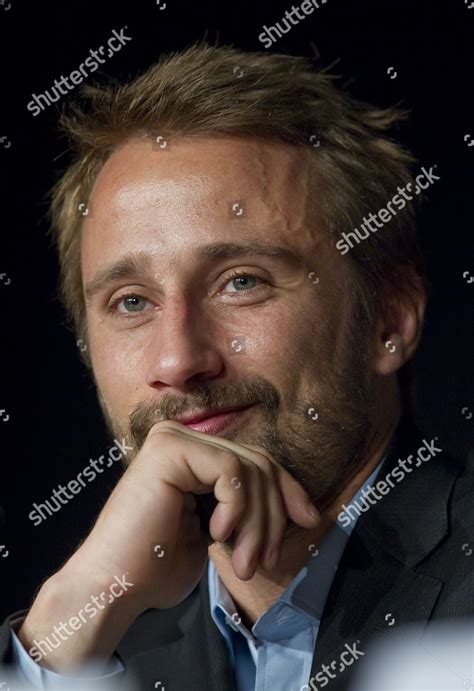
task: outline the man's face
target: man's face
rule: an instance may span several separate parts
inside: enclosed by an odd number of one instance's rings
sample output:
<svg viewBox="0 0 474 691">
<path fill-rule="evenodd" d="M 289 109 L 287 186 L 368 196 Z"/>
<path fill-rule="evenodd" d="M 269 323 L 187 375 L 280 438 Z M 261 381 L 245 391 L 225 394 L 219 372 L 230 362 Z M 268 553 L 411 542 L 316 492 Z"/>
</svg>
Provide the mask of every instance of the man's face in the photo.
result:
<svg viewBox="0 0 474 691">
<path fill-rule="evenodd" d="M 345 484 L 357 464 L 368 434 L 373 395 L 367 340 L 354 320 L 348 268 L 323 231 L 318 213 L 320 189 L 310 162 L 310 151 L 282 144 L 232 137 L 171 140 L 162 148 L 145 138 L 131 140 L 116 151 L 102 168 L 91 195 L 92 214 L 84 223 L 81 252 L 83 284 L 85 288 L 105 270 L 139 253 L 148 262 L 127 272 L 119 271 L 89 296 L 86 307 L 90 354 L 99 397 L 111 435 L 132 439 L 137 453 L 155 421 L 223 407 L 252 405 L 217 435 L 242 443 L 262 445 L 305 487 L 313 501 L 321 506 Z"/>
</svg>

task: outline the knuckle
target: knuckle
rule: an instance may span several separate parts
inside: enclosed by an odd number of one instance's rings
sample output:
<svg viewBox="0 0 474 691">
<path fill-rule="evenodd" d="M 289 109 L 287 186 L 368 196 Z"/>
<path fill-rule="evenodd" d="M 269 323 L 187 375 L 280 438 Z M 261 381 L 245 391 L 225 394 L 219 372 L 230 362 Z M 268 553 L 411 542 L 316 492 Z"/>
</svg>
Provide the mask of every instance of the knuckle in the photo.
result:
<svg viewBox="0 0 474 691">
<path fill-rule="evenodd" d="M 270 453 L 266 448 L 262 446 L 258 445 L 254 446 L 255 450 L 265 458 L 271 465 L 275 465 L 275 461 Z"/>
<path fill-rule="evenodd" d="M 160 444 L 167 443 L 177 445 L 188 445 L 190 441 L 194 441 L 182 433 L 183 431 L 183 425 L 171 420 L 160 420 L 153 425 L 150 429 L 146 441 L 151 440 L 149 439 L 156 441 L 158 439 Z"/>
<path fill-rule="evenodd" d="M 269 458 L 263 457 L 265 458 L 259 459 L 258 466 L 264 475 L 271 479 L 273 479 L 275 472 L 274 465 L 267 459 Z"/>
<path fill-rule="evenodd" d="M 181 458 L 182 445 L 183 441 L 182 437 L 175 434 L 173 429 L 165 427 L 167 421 L 161 421 L 154 424 L 150 430 L 145 440 L 138 456 L 146 455 L 146 457 L 160 455 L 160 457 L 167 456 L 177 456 Z"/>
<path fill-rule="evenodd" d="M 178 429 L 182 426 L 178 422 L 171 420 L 165 419 L 157 422 L 153 424 L 153 425 L 150 429 L 149 434 L 160 432 L 165 432 L 170 430 L 168 429 Z"/>
<path fill-rule="evenodd" d="M 241 470 L 242 465 L 242 461 L 240 457 L 234 452 L 230 450 L 224 449 L 220 452 L 224 461 L 228 467 L 228 471 L 234 474 Z"/>
</svg>

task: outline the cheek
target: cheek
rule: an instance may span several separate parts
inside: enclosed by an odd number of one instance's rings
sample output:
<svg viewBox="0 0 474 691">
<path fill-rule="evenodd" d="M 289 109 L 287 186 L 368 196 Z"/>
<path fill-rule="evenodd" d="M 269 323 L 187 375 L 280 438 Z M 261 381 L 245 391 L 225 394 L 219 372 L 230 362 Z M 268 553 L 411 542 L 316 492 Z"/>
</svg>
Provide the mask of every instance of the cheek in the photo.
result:
<svg viewBox="0 0 474 691">
<path fill-rule="evenodd" d="M 122 398 L 125 404 L 129 398 L 139 387 L 143 377 L 143 366 L 144 348 L 139 343 L 137 338 L 132 338 L 132 332 L 109 333 L 99 327 L 94 329 L 93 324 L 89 331 L 89 340 L 92 364 L 96 381 L 99 388 L 106 401 L 111 403 L 114 407 L 120 405 Z"/>
<path fill-rule="evenodd" d="M 305 303 L 301 300 L 293 301 L 275 310 L 275 305 L 267 310 L 256 310 L 254 316 L 248 314 L 244 322 L 246 328 L 242 332 L 242 341 L 244 337 L 248 362 L 242 359 L 242 375 L 251 368 L 256 373 L 268 378 L 278 389 L 282 398 L 282 405 L 289 411 L 296 412 L 301 409 L 305 413 L 307 401 L 318 400 L 323 396 L 325 382 L 334 375 L 339 366 L 340 330 L 344 314 L 341 307 L 333 307 L 321 296 L 317 302 Z"/>
<path fill-rule="evenodd" d="M 248 313 L 244 322 L 245 326 L 240 329 L 241 357 L 241 366 L 236 366 L 242 375 L 250 371 L 268 378 L 283 394 L 299 388 L 299 383 L 314 359 L 314 354 L 317 350 L 314 334 L 313 320 L 304 318 L 296 309 L 280 309 L 256 310 L 253 316 Z"/>
</svg>

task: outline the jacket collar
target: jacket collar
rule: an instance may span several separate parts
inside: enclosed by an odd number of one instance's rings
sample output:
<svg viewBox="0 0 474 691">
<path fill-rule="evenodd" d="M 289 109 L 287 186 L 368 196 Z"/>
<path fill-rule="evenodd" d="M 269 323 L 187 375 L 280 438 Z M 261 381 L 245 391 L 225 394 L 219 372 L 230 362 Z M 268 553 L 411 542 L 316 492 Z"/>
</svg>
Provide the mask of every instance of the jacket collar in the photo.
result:
<svg viewBox="0 0 474 691">
<path fill-rule="evenodd" d="M 461 470 L 444 453 L 440 453 L 408 473 L 391 491 L 359 518 L 340 563 L 325 605 L 311 670 L 311 679 L 321 672 L 322 667 L 337 659 L 347 645 L 357 644 L 358 649 L 365 652 L 375 634 L 394 635 L 399 626 L 416 622 L 421 624 L 420 630 L 429 619 L 443 587 L 442 581 L 429 575 L 429 566 L 417 568 L 447 535 L 449 528 L 449 503 L 456 478 Z M 424 438 L 430 443 L 431 437 L 423 437 L 410 419 L 401 420 L 387 458 L 377 478 L 381 481 L 398 463 L 398 459 L 406 460 L 411 453 L 415 456 Z M 335 690 L 346 688 L 352 671 L 348 668 L 338 675 Z"/>
<path fill-rule="evenodd" d="M 449 510 L 449 500 L 457 476 L 461 469 L 447 456 L 438 438 L 434 438 L 429 435 L 422 435 L 410 418 L 406 417 L 401 419 L 386 460 L 376 480 L 383 480 L 394 468 L 399 467 L 398 461 L 407 459 L 411 454 L 415 460 L 418 448 L 425 447 L 424 440 L 443 450 L 417 467 L 414 461 L 409 465 L 411 469 L 400 482 L 393 480 L 394 487 L 377 503 L 359 518 L 355 530 L 359 537 L 373 544 L 373 550 L 377 552 L 383 550 L 408 567 L 414 567 L 430 553 L 448 532 Z"/>
</svg>

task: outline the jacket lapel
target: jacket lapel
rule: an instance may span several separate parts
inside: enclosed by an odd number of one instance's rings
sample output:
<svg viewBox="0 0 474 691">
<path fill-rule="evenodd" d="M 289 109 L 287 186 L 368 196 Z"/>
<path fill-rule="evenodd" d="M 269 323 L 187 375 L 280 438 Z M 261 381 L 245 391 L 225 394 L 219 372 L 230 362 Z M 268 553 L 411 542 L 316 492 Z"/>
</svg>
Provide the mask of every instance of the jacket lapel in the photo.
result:
<svg viewBox="0 0 474 691">
<path fill-rule="evenodd" d="M 382 633 L 392 635 L 398 626 L 414 621 L 427 621 L 442 587 L 442 582 L 408 568 L 383 551 L 374 550 L 374 544 L 365 536 L 354 536 L 342 559 L 326 603 L 316 644 L 316 652 L 313 658 L 311 676 L 315 676 L 323 664 L 330 665 L 333 660 L 337 661 L 337 681 L 330 689 L 334 689 L 345 682 L 347 675 L 339 670 L 340 665 L 339 656 L 345 649 L 346 644 L 350 647 L 357 643 L 356 649 L 365 653 L 370 640 L 375 634 Z"/>
<path fill-rule="evenodd" d="M 412 471 L 376 504 L 360 517 L 349 540 L 332 584 L 325 606 L 317 639 L 310 677 L 315 677 L 323 665 L 330 665 L 333 660 L 337 660 L 336 680 L 330 684 L 331 690 L 346 687 L 350 666 L 341 672 L 339 657 L 347 645 L 357 644 L 357 650 L 365 652 L 370 639 L 377 633 L 393 635 L 399 625 L 414 622 L 427 622 L 443 586 L 442 581 L 429 576 L 429 568 L 416 568 L 448 532 L 448 502 L 458 471 L 443 455 L 439 454 Z M 394 466 L 398 466 L 398 458 L 405 459 L 422 445 L 422 437 L 410 421 L 402 420 L 392 447 L 377 479 L 382 480 Z"/>
<path fill-rule="evenodd" d="M 199 584 L 189 596 L 179 605 L 168 610 L 148 610 L 138 618 L 119 644 L 117 651 L 127 669 L 124 681 L 125 685 L 134 682 L 141 689 L 185 689 L 191 691 L 235 691 L 232 672 L 225 642 L 211 617 L 209 606 L 207 568 L 205 568 Z"/>
</svg>

